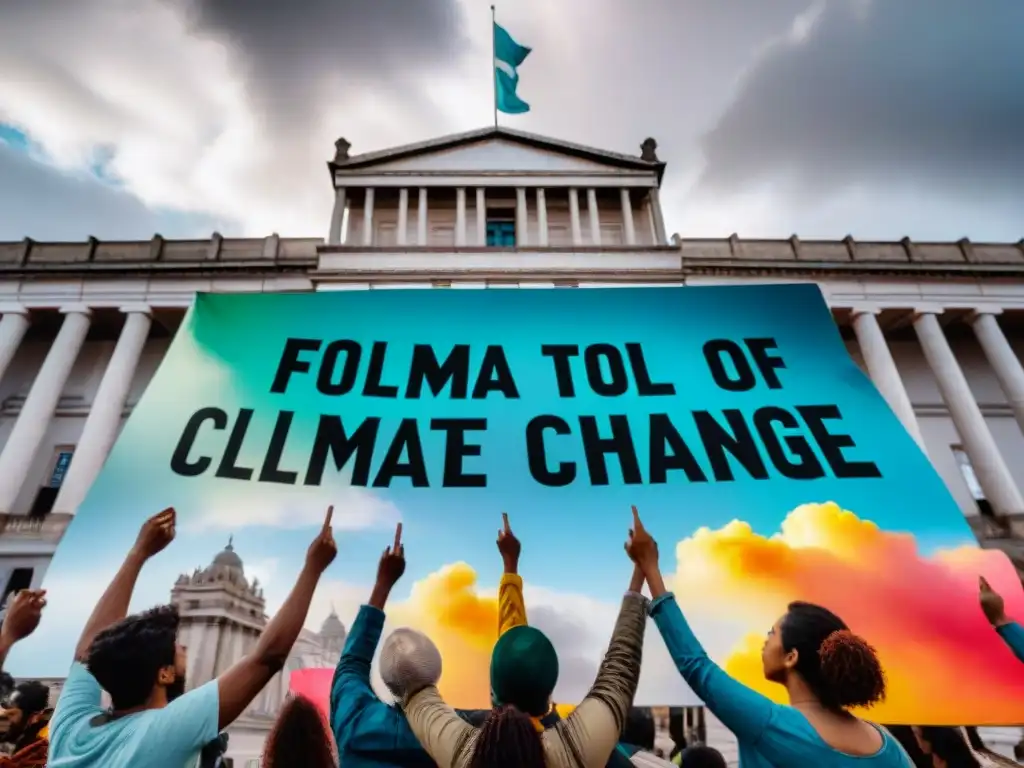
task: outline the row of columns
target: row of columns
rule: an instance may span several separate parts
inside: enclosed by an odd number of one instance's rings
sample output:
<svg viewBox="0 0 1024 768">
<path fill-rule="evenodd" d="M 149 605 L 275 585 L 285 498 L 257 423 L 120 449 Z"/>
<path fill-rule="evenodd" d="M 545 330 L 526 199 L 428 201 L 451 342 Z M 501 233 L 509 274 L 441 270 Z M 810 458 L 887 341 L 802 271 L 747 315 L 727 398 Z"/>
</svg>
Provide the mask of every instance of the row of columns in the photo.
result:
<svg viewBox="0 0 1024 768">
<path fill-rule="evenodd" d="M 53 512 L 74 513 L 99 473 L 116 439 L 130 388 L 150 330 L 152 321 L 149 306 L 136 305 L 122 308 L 125 320 L 113 353 L 103 375 L 54 506 Z M 61 309 L 63 319 L 60 329 L 37 374 L 0 456 L 0 513 L 10 513 L 21 491 L 56 413 L 58 403 L 90 328 L 93 313 L 87 306 L 77 305 Z M 30 324 L 28 312 L 23 307 L 4 308 L 0 326 L 0 379 L 5 374 Z"/>
<path fill-rule="evenodd" d="M 486 246 L 486 191 L 482 186 L 475 189 L 476 225 L 472 244 L 467 229 L 467 189 L 459 186 L 456 190 L 455 246 L 460 247 L 470 245 Z M 518 246 L 535 245 L 541 247 L 548 246 L 548 218 L 546 189 L 541 188 L 534 189 L 538 224 L 538 243 L 528 243 L 528 189 L 519 186 L 516 191 L 515 216 Z M 631 197 L 629 188 L 619 188 L 625 246 L 635 246 L 638 242 Z M 596 188 L 587 188 L 586 197 L 590 246 L 602 246 L 600 215 Z M 568 188 L 568 196 L 572 244 L 579 247 L 584 244 L 578 188 Z M 366 188 L 363 207 L 362 246 L 374 245 L 374 218 L 375 188 Z M 329 244 L 342 244 L 342 228 L 346 199 L 346 190 L 340 187 L 336 192 L 336 198 L 329 236 Z M 397 230 L 397 246 L 408 245 L 409 188 L 400 188 L 399 195 Z M 428 246 L 427 212 L 428 206 L 427 188 L 420 187 L 418 191 L 418 207 L 416 245 Z M 649 205 L 653 243 L 663 242 L 664 238 L 659 232 L 660 210 L 657 203 L 656 190 L 650 190 L 651 200 Z"/>
<path fill-rule="evenodd" d="M 988 501 L 998 513 L 1006 515 L 1024 515 L 1024 498 L 1016 484 L 978 405 L 939 321 L 940 310 L 914 312 L 913 326 L 926 360 L 934 375 L 940 392 Z M 853 311 L 853 326 L 869 376 L 898 418 L 920 447 L 925 450 L 924 440 L 909 397 L 877 319 L 878 309 L 858 308 Z M 974 312 L 968 320 L 1010 404 L 1018 423 L 1024 431 L 1024 370 L 998 323 L 995 310 Z"/>
</svg>

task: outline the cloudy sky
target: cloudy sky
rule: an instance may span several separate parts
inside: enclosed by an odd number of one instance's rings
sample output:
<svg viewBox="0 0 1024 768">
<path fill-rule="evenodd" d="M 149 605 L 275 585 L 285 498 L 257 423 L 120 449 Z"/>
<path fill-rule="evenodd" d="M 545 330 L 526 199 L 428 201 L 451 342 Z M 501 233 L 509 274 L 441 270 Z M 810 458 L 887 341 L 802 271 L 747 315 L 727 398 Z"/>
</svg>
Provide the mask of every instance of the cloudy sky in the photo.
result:
<svg viewBox="0 0 1024 768">
<path fill-rule="evenodd" d="M 1024 204 L 1024 4 L 1017 0 L 595 0 L 498 0 L 499 21 L 534 52 L 521 69 L 520 95 L 533 105 L 530 115 L 505 118 L 510 126 L 619 151 L 635 152 L 646 135 L 654 136 L 669 167 L 663 195 L 668 229 L 689 236 L 727 236 L 880 237 L 1020 239 Z M 338 136 L 346 136 L 356 153 L 487 125 L 491 107 L 489 2 L 471 0 L 0 0 L 0 239 L 130 238 L 204 236 L 216 229 L 227 235 L 326 235 L 331 201 L 326 162 Z"/>
</svg>

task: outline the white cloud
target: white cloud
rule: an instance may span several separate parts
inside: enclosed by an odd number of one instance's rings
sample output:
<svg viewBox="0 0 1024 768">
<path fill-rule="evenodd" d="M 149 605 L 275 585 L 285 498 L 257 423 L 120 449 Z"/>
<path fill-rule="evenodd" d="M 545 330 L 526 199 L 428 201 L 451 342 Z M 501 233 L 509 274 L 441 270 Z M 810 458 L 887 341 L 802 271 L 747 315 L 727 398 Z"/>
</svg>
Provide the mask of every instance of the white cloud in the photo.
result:
<svg viewBox="0 0 1024 768">
<path fill-rule="evenodd" d="M 336 531 L 355 530 L 392 526 L 400 520 L 400 512 L 391 502 L 364 488 L 336 484 L 300 489 L 290 486 L 250 483 L 243 485 L 219 483 L 211 485 L 211 490 L 204 491 L 184 527 L 191 533 L 213 530 L 236 531 L 250 527 L 270 527 L 282 529 L 306 528 L 322 524 L 327 506 L 335 506 L 331 525 Z"/>
</svg>

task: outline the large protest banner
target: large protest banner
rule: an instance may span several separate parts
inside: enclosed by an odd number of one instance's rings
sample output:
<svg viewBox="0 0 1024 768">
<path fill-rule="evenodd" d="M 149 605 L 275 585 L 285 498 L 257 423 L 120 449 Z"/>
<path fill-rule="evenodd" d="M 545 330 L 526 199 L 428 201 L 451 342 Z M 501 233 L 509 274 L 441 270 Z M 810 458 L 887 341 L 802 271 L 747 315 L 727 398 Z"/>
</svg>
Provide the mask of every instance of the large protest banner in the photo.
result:
<svg viewBox="0 0 1024 768">
<path fill-rule="evenodd" d="M 16 649 L 10 670 L 25 676 L 65 675 L 78 631 L 148 515 L 170 504 L 179 510 L 179 538 L 143 572 L 132 609 L 165 602 L 179 577 L 209 564 L 229 540 L 249 579 L 258 578 L 271 613 L 287 594 L 326 506 L 332 503 L 339 554 L 321 584 L 306 626 L 318 628 L 333 607 L 349 626 L 359 604 L 367 600 L 381 552 L 401 519 L 409 567 L 388 608 L 389 626 L 413 625 L 431 634 L 444 654 L 443 693 L 454 706 L 488 707 L 488 659 L 497 631 L 496 587 L 502 567 L 494 539 L 506 511 L 524 548 L 521 564 L 530 621 L 550 634 L 562 658 L 556 701 L 578 701 L 592 681 L 632 568 L 621 548 L 634 504 L 661 545 L 662 568 L 709 654 L 740 680 L 779 700 L 784 692 L 761 677 L 760 651 L 765 632 L 793 599 L 828 605 L 880 650 L 890 683 L 888 701 L 870 713 L 877 722 L 937 724 L 1024 722 L 1024 670 L 981 616 L 977 598 L 979 573 L 1007 597 L 1010 612 L 1024 618 L 1024 599 L 1010 563 L 1000 554 L 977 549 L 967 524 L 930 464 L 847 353 L 820 293 L 814 285 L 663 289 L 350 291 L 314 294 L 200 295 L 56 554 L 46 580 L 52 604 L 36 637 Z M 652 623 L 648 631 L 638 705 L 697 703 L 673 667 Z"/>
</svg>

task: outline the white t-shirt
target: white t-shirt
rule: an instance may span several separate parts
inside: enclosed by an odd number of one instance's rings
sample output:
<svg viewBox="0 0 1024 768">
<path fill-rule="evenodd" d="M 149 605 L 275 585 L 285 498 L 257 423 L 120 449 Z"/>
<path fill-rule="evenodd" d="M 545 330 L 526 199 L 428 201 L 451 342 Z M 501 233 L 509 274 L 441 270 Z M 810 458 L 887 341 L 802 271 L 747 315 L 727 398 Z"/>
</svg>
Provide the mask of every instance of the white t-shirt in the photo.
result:
<svg viewBox="0 0 1024 768">
<path fill-rule="evenodd" d="M 216 679 L 181 696 L 163 708 L 147 710 L 94 725 L 92 721 L 106 712 L 101 705 L 101 686 L 85 667 L 77 662 L 72 665 L 50 722 L 48 766 L 54 768 L 136 768 L 142 764 L 150 768 L 193 768 L 203 747 L 218 736 L 219 699 Z"/>
</svg>

